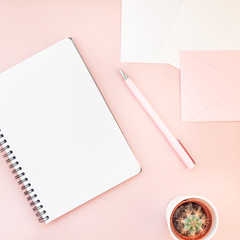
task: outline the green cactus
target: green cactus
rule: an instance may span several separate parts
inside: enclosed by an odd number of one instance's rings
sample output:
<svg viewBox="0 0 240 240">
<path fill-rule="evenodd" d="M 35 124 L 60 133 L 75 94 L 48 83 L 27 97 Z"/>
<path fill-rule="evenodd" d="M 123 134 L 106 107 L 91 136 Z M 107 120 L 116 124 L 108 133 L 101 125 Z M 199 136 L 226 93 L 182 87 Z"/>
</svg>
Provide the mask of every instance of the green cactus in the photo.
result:
<svg viewBox="0 0 240 240">
<path fill-rule="evenodd" d="M 186 213 L 186 218 L 182 219 L 181 223 L 182 222 L 184 226 L 183 229 L 184 232 L 189 232 L 191 236 L 194 236 L 199 233 L 203 231 L 204 231 L 204 226 L 206 222 L 206 219 L 200 211 L 194 211 L 190 213 Z"/>
<path fill-rule="evenodd" d="M 206 228 L 208 221 L 204 212 L 202 209 L 202 207 L 194 203 L 188 203 L 181 206 L 176 210 L 175 215 L 176 222 L 175 227 L 180 234 L 184 236 L 190 237 L 191 239 L 195 239 L 196 237 L 200 235 L 204 235 L 206 232 Z"/>
</svg>

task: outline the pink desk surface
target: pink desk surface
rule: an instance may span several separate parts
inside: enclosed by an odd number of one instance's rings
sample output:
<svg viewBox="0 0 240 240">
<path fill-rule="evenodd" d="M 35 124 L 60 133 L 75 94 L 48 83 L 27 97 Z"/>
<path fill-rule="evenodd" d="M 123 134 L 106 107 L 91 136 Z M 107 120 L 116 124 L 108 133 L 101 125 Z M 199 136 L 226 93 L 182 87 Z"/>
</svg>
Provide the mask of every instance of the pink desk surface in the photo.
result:
<svg viewBox="0 0 240 240">
<path fill-rule="evenodd" d="M 204 196 L 212 201 L 218 209 L 220 220 L 219 228 L 214 239 L 219 240 L 231 240 L 240 239 L 239 235 L 240 163 L 240 122 L 210 123 L 181 123 L 180 119 L 179 72 L 176 68 L 162 64 L 132 64 L 120 63 L 120 34 L 121 0 L 51 0 L 47 1 L 13 0 L 0 0 L 0 71 L 4 70 L 63 38 L 71 36 L 79 49 L 103 93 L 124 132 L 135 154 L 143 169 L 142 173 L 136 177 L 89 202 L 48 225 L 39 224 L 19 187 L 2 159 L 0 163 L 0 240 L 78 240 L 171 240 L 165 219 L 165 209 L 169 201 L 176 196 L 187 194 Z M 193 156 L 197 163 L 197 167 L 192 172 L 186 169 L 158 130 L 132 96 L 116 70 L 119 66 L 128 73 L 149 99 L 175 135 L 181 139 Z"/>
</svg>

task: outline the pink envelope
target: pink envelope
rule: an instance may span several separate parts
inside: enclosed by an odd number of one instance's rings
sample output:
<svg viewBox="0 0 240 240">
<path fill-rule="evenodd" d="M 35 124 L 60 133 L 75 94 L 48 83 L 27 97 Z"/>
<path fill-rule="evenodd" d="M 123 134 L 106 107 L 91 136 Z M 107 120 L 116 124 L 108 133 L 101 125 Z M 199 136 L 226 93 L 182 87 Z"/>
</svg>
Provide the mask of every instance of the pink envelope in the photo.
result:
<svg viewBox="0 0 240 240">
<path fill-rule="evenodd" d="M 181 115 L 182 121 L 187 122 L 225 121 L 240 121 L 240 51 L 181 51 L 180 56 L 181 82 Z"/>
</svg>

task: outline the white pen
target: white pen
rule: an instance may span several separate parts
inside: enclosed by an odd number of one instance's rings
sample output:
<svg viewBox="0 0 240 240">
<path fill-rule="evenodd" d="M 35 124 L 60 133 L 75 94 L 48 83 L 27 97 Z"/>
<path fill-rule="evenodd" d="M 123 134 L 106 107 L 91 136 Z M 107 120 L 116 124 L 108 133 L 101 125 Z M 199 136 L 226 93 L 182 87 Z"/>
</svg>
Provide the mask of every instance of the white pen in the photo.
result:
<svg viewBox="0 0 240 240">
<path fill-rule="evenodd" d="M 182 144 L 179 139 L 176 139 L 159 116 L 145 97 L 135 84 L 123 71 L 119 69 L 119 71 L 124 79 L 125 84 L 126 84 L 133 94 L 138 101 L 154 122 L 166 138 L 170 144 L 176 152 L 182 161 L 183 161 L 187 168 L 192 169 L 196 165 L 194 161 L 188 152 Z"/>
</svg>

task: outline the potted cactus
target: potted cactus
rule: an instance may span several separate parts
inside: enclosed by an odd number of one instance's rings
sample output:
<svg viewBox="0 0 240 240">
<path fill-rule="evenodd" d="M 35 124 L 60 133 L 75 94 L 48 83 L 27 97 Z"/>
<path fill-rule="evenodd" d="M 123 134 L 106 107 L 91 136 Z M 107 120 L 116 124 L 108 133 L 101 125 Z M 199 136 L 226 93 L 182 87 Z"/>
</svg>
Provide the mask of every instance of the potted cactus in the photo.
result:
<svg viewBox="0 0 240 240">
<path fill-rule="evenodd" d="M 171 202 L 167 208 L 167 215 L 166 213 L 169 229 L 174 239 L 179 240 L 177 239 L 186 240 L 203 240 L 211 239 L 215 232 L 217 228 L 218 222 L 218 218 L 216 210 L 214 206 L 207 200 L 201 197 L 180 197 L 175 199 Z"/>
<path fill-rule="evenodd" d="M 209 231 L 211 227 L 212 222 L 212 218 L 210 210 L 201 202 L 197 201 L 194 199 L 187 199 L 176 206 L 172 213 L 171 220 L 171 225 L 173 230 L 176 235 L 180 237 L 180 239 L 201 239 L 205 236 L 206 236 Z"/>
</svg>

